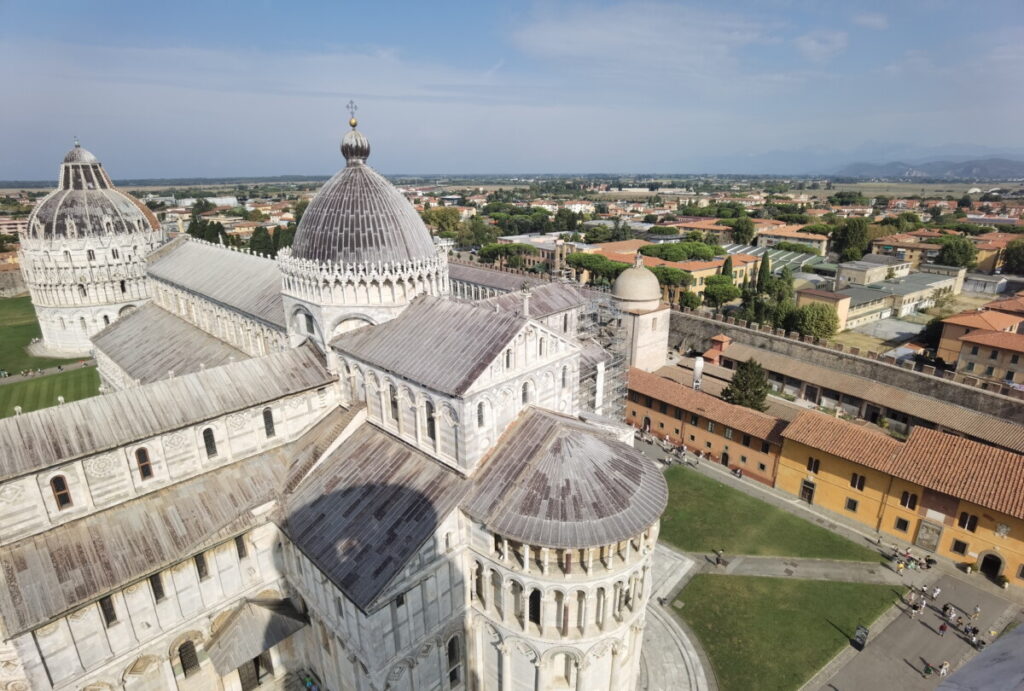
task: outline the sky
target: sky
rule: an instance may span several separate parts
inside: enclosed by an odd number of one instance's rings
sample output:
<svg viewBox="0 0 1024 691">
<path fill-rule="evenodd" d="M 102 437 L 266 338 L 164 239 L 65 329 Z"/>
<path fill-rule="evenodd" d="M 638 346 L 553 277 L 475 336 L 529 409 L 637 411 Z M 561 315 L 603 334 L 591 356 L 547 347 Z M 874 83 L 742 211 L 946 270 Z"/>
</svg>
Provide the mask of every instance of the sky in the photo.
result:
<svg viewBox="0 0 1024 691">
<path fill-rule="evenodd" d="M 371 165 L 385 174 L 557 173 L 825 173 L 846 163 L 1007 154 L 1023 160 L 1024 1 L 1018 0 L 888 0 L 758 0 L 754 2 L 536 2 L 230 1 L 173 3 L 0 0 L 0 179 L 55 179 L 60 160 L 76 137 L 100 158 L 114 179 L 332 174 L 344 164 L 337 147 L 347 127 L 346 103 L 356 101 L 360 129 L 372 143 Z"/>
</svg>

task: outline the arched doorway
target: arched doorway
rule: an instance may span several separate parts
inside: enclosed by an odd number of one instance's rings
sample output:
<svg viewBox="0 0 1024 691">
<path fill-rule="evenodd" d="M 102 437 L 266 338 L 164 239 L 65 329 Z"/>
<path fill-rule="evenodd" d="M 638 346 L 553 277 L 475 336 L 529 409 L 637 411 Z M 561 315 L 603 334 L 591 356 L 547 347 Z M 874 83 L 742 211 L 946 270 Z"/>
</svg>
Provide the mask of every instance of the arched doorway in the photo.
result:
<svg viewBox="0 0 1024 691">
<path fill-rule="evenodd" d="M 722 455 L 721 456 L 721 464 L 724 466 L 728 467 L 729 463 L 729 453 L 723 451 Z"/>
<path fill-rule="evenodd" d="M 981 559 L 980 572 L 994 580 L 1000 575 L 1003 567 L 1003 559 L 998 555 L 994 553 L 988 553 Z"/>
<path fill-rule="evenodd" d="M 644 432 L 650 432 L 651 428 L 651 421 L 650 417 L 645 416 L 643 420 L 643 426 L 642 428 Z"/>
</svg>

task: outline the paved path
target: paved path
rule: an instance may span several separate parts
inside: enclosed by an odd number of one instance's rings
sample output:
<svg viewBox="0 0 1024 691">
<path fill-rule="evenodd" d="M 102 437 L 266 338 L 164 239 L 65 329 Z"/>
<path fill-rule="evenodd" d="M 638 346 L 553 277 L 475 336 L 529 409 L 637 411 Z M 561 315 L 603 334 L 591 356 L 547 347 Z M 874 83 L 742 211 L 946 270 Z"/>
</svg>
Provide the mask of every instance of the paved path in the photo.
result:
<svg viewBox="0 0 1024 691">
<path fill-rule="evenodd" d="M 741 576 L 757 576 L 811 580 L 819 580 L 899 585 L 904 582 L 898 574 L 877 562 L 860 562 L 837 560 L 760 556 L 743 556 L 725 555 L 727 564 L 724 568 L 715 566 L 708 555 L 691 554 L 691 558 L 698 559 L 704 562 L 703 571 Z"/>
<path fill-rule="evenodd" d="M 661 597 L 670 601 L 684 579 L 695 570 L 695 563 L 685 556 L 662 545 L 657 545 L 654 558 L 652 595 L 648 605 L 642 652 L 643 659 L 641 679 L 637 691 L 715 691 L 717 687 L 705 672 L 705 658 L 692 637 L 670 611 L 658 603 Z"/>
<path fill-rule="evenodd" d="M 907 607 L 901 603 L 893 608 L 872 625 L 872 634 L 863 652 L 857 652 L 852 647 L 845 649 L 803 688 L 808 691 L 857 691 L 861 689 L 897 689 L 909 691 L 934 689 L 941 681 L 937 673 L 930 678 L 924 678 L 922 672 L 926 661 L 937 668 L 946 660 L 954 671 L 976 653 L 965 637 L 951 629 L 942 638 L 937 633 L 942 620 L 941 607 L 950 602 L 961 612 L 973 612 L 975 605 L 981 605 L 981 612 L 977 625 L 982 631 L 980 638 L 989 642 L 1017 612 L 1020 608 L 991 593 L 985 592 L 962 580 L 948 575 L 943 575 L 931 584 L 941 587 L 940 597 L 929 602 L 925 612 L 912 620 L 907 613 Z"/>
<path fill-rule="evenodd" d="M 0 385 L 8 384 L 35 379 L 48 375 L 81 368 L 84 366 L 95 366 L 97 362 L 93 359 L 84 359 L 80 362 L 67 364 L 66 365 L 50 367 L 37 372 L 34 374 L 26 376 L 15 374 L 5 377 L 0 378 Z"/>
</svg>

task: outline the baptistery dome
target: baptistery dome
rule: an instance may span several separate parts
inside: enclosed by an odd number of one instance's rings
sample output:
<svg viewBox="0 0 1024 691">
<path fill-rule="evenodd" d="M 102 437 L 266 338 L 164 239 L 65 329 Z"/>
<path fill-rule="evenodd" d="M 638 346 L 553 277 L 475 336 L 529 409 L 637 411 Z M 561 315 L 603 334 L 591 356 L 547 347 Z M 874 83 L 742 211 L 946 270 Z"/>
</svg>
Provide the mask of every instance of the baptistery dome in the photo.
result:
<svg viewBox="0 0 1024 691">
<path fill-rule="evenodd" d="M 122 192 L 114 186 L 97 157 L 77 144 L 65 155 L 61 166 L 57 189 L 36 205 L 28 220 L 27 237 L 37 239 L 78 238 L 152 232 L 160 229 L 159 222 L 147 207 L 130 195 Z"/>
<path fill-rule="evenodd" d="M 377 264 L 401 265 L 433 259 L 437 252 L 427 228 L 414 208 L 393 185 L 366 164 L 371 147 L 365 136 L 356 130 L 354 118 L 350 123 L 353 128 L 343 139 L 341 150 L 347 161 L 347 166 L 324 185 L 309 204 L 297 229 L 291 251 L 294 258 L 346 265 Z"/>
</svg>

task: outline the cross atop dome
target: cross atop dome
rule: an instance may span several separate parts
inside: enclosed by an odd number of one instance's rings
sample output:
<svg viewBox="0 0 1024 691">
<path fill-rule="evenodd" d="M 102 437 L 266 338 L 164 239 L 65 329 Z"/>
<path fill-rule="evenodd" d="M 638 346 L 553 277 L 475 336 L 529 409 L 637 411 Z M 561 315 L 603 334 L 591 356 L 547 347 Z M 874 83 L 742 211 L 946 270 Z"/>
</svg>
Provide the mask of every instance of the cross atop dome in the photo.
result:
<svg viewBox="0 0 1024 691">
<path fill-rule="evenodd" d="M 358 107 L 354 101 L 355 100 L 350 100 L 346 107 L 350 114 L 349 124 L 354 130 L 358 123 L 355 114 L 358 109 Z"/>
</svg>

